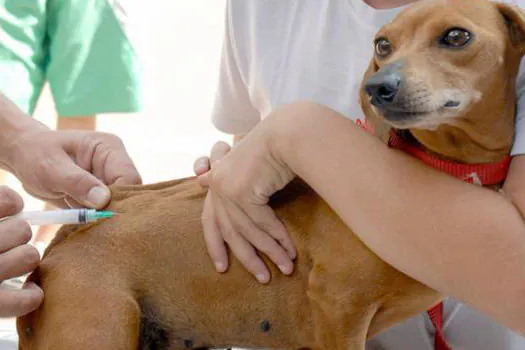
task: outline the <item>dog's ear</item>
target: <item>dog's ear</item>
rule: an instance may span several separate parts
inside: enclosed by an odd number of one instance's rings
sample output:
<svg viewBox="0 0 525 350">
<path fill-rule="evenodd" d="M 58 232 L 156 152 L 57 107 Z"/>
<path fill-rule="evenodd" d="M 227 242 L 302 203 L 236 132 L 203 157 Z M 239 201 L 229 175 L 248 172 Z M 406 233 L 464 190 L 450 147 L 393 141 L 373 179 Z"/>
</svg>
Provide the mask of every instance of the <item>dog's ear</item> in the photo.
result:
<svg viewBox="0 0 525 350">
<path fill-rule="evenodd" d="M 521 54 L 525 54 L 525 12 L 517 6 L 498 2 L 499 3 L 495 3 L 496 8 L 498 9 L 503 16 L 506 22 L 508 29 L 510 40 L 512 44 Z"/>
<path fill-rule="evenodd" d="M 376 63 L 373 57 L 363 77 L 362 82 L 360 87 L 359 98 L 359 102 L 367 122 L 372 128 L 376 137 L 377 137 L 386 143 L 389 138 L 390 127 L 384 123 L 383 119 L 377 115 L 375 111 L 370 102 L 370 98 L 365 91 L 364 87 L 369 77 L 376 73 L 379 68 Z"/>
</svg>

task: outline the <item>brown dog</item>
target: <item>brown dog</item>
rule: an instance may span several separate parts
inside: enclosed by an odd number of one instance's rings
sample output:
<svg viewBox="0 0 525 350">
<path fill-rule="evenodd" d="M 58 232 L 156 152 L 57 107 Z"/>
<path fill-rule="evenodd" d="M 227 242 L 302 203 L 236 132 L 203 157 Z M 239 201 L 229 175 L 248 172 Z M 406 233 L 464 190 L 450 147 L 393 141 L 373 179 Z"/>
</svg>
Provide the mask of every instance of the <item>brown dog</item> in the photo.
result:
<svg viewBox="0 0 525 350">
<path fill-rule="evenodd" d="M 122 214 L 113 219 L 86 227 L 64 227 L 45 255 L 40 268 L 30 277 L 44 288 L 46 297 L 40 310 L 17 320 L 21 349 L 35 350 L 200 349 L 236 346 L 247 348 L 344 350 L 364 349 L 366 339 L 391 326 L 436 304 L 441 299 L 438 293 L 401 273 L 382 261 L 361 242 L 320 197 L 299 181 L 291 184 L 272 199 L 273 206 L 293 237 L 298 253 L 295 273 L 290 277 L 283 276 L 272 266 L 273 280 L 267 285 L 259 285 L 233 258 L 230 270 L 224 276 L 215 272 L 206 253 L 200 220 L 205 192 L 191 179 L 154 185 L 112 188 L 114 196 L 109 208 Z M 379 136 L 386 140 L 391 128 L 408 131 L 392 134 L 411 150 L 416 149 L 429 156 L 470 163 L 505 162 L 512 142 L 514 126 L 515 102 L 514 82 L 525 46 L 525 24 L 523 15 L 514 8 L 481 0 L 440 0 L 417 4 L 402 12 L 394 22 L 381 30 L 375 45 L 376 54 L 366 74 L 364 90 L 371 96 L 362 100 L 364 111 Z"/>
</svg>

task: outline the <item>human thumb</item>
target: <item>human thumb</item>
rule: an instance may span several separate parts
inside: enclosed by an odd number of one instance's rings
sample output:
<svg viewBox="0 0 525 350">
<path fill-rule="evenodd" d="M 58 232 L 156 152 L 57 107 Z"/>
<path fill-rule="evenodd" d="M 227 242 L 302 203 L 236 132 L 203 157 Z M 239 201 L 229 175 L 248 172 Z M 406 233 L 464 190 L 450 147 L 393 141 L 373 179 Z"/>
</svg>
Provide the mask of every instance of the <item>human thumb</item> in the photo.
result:
<svg viewBox="0 0 525 350">
<path fill-rule="evenodd" d="M 49 176 L 44 176 L 48 180 L 48 184 L 43 183 L 44 187 L 52 188 L 54 192 L 58 192 L 67 195 L 79 203 L 87 207 L 92 208 L 100 209 L 107 205 L 111 197 L 111 193 L 105 184 L 90 173 L 76 165 L 73 161 L 67 161 L 51 168 Z"/>
<path fill-rule="evenodd" d="M 212 171 L 214 170 L 211 170 L 197 177 L 197 182 L 200 186 L 205 187 L 210 187 L 212 179 Z"/>
</svg>

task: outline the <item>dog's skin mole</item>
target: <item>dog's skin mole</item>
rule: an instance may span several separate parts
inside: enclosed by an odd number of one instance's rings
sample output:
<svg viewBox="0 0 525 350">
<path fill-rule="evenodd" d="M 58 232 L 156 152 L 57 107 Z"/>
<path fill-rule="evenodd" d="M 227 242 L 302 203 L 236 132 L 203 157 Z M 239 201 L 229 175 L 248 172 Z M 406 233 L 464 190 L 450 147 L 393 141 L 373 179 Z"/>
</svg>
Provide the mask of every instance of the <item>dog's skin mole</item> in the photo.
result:
<svg viewBox="0 0 525 350">
<path fill-rule="evenodd" d="M 184 340 L 184 344 L 186 348 L 191 349 L 193 349 L 193 341 L 191 340 Z"/>
<path fill-rule="evenodd" d="M 262 320 L 260 327 L 261 331 L 265 332 L 269 332 L 271 328 L 271 325 L 269 321 L 268 320 L 264 320 L 263 322 Z"/>
<path fill-rule="evenodd" d="M 31 337 L 32 333 L 32 328 L 30 327 L 28 327 L 25 329 L 26 337 L 30 338 L 28 337 Z"/>
</svg>

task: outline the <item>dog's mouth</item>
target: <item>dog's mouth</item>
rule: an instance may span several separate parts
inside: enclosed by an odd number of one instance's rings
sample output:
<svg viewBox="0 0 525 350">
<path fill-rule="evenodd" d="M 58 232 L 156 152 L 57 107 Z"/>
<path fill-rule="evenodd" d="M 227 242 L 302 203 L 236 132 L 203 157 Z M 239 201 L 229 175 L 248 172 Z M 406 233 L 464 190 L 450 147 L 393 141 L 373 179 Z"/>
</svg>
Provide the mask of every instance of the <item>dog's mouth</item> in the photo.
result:
<svg viewBox="0 0 525 350">
<path fill-rule="evenodd" d="M 416 127 L 420 124 L 424 124 L 428 120 L 441 115 L 448 114 L 455 111 L 461 106 L 461 102 L 457 100 L 448 100 L 438 108 L 430 109 L 401 108 L 396 106 L 386 106 L 379 109 L 385 120 L 393 126 L 400 129 L 405 129 L 411 127 Z"/>
<path fill-rule="evenodd" d="M 446 108 L 456 108 L 460 106 L 460 101 L 454 100 L 448 100 L 444 105 L 443 107 Z"/>
<path fill-rule="evenodd" d="M 391 130 L 401 139 L 407 143 L 413 146 L 417 146 L 418 147 L 423 148 L 422 144 L 416 139 L 409 129 L 395 129 L 395 128 Z"/>
</svg>

